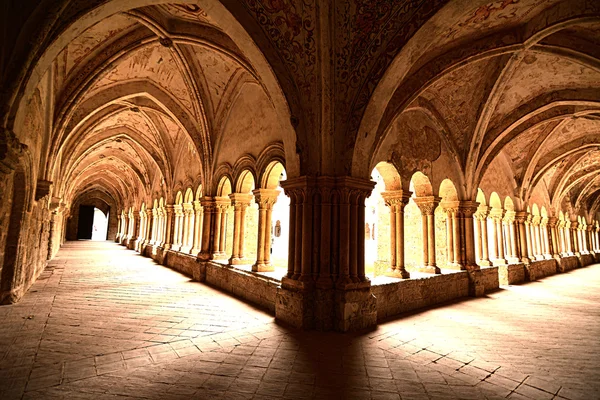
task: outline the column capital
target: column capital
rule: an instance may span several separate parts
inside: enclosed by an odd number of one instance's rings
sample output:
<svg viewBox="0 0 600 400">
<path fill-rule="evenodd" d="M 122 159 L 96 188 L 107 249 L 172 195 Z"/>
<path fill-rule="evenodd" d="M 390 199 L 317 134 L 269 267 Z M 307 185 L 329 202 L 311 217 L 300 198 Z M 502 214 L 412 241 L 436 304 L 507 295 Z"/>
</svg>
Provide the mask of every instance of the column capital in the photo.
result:
<svg viewBox="0 0 600 400">
<path fill-rule="evenodd" d="M 231 202 L 236 209 L 239 208 L 243 207 L 245 208 L 249 206 L 252 200 L 253 195 L 249 193 L 233 193 L 229 195 Z"/>
<path fill-rule="evenodd" d="M 417 197 L 413 199 L 421 211 L 422 215 L 433 215 L 436 208 L 439 204 L 442 199 L 436 196 L 425 196 L 423 197 Z"/>
<path fill-rule="evenodd" d="M 393 191 L 387 191 L 381 192 L 381 195 L 384 200 L 386 205 L 391 207 L 394 206 L 399 206 L 403 209 L 408 203 L 413 192 L 401 190 L 395 190 Z"/>
<path fill-rule="evenodd" d="M 535 226 L 537 226 L 541 224 L 542 217 L 538 215 L 533 215 L 531 221 L 531 223 Z"/>
<path fill-rule="evenodd" d="M 515 214 L 515 220 L 519 223 L 523 223 L 527 222 L 530 215 L 527 211 L 516 211 Z"/>
<path fill-rule="evenodd" d="M 590 232 L 592 231 L 594 227 L 591 225 L 587 225 L 586 230 Z"/>
<path fill-rule="evenodd" d="M 556 217 L 549 217 L 547 221 L 548 226 L 553 227 L 557 226 L 558 220 L 558 218 Z"/>
<path fill-rule="evenodd" d="M 231 199 L 228 197 L 222 196 L 224 197 L 216 196 L 214 198 L 214 206 L 222 210 L 226 210 L 227 208 L 231 206 Z"/>
<path fill-rule="evenodd" d="M 489 214 L 490 209 L 488 206 L 484 205 L 479 205 L 474 215 L 476 219 L 481 220 L 486 220 Z"/>
<path fill-rule="evenodd" d="M 440 203 L 440 205 L 443 209 L 444 212 L 452 214 L 456 214 L 459 210 L 460 202 L 458 201 L 444 201 Z"/>
<path fill-rule="evenodd" d="M 199 212 L 203 210 L 203 206 L 201 201 L 197 200 L 193 202 L 193 207 L 195 212 Z"/>
<path fill-rule="evenodd" d="M 490 212 L 489 213 L 489 217 L 495 221 L 502 220 L 505 214 L 505 210 L 504 210 L 500 208 L 492 208 Z"/>
<path fill-rule="evenodd" d="M 579 227 L 579 223 L 576 221 L 570 221 L 570 226 L 569 224 L 570 229 L 574 229 L 573 230 L 578 228 Z"/>
<path fill-rule="evenodd" d="M 516 218 L 516 212 L 514 211 L 509 210 L 505 212 L 504 218 L 504 222 L 509 223 L 514 223 Z"/>
<path fill-rule="evenodd" d="M 255 199 L 256 203 L 261 207 L 272 207 L 276 202 L 279 195 L 280 191 L 276 189 L 254 189 L 253 192 Z"/>
<path fill-rule="evenodd" d="M 469 200 L 464 200 L 466 201 L 459 201 L 458 204 L 458 210 L 464 217 L 468 218 L 472 218 L 475 214 L 479 212 L 480 208 L 480 207 L 478 202 Z"/>
</svg>

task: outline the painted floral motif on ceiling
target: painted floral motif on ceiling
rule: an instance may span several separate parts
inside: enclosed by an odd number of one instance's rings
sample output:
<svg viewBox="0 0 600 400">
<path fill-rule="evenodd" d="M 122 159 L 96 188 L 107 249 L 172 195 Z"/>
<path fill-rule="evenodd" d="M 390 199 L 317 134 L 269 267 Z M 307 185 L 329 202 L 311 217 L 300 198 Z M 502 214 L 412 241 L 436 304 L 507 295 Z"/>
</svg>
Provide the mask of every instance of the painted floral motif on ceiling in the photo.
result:
<svg viewBox="0 0 600 400">
<path fill-rule="evenodd" d="M 382 0 L 364 0 L 356 1 L 345 0 L 337 2 L 335 27 L 336 45 L 335 55 L 336 59 L 336 95 L 341 112 L 337 114 L 341 116 L 351 114 L 347 121 L 337 120 L 338 128 L 349 133 L 351 137 L 355 137 L 364 111 L 371 96 L 382 76 L 397 54 L 418 29 L 438 10 L 445 4 L 447 0 L 408 0 L 393 2 Z"/>
<path fill-rule="evenodd" d="M 295 1 L 291 0 L 245 0 L 244 4 L 257 21 L 267 36 L 276 48 L 294 77 L 296 85 L 307 104 L 314 100 L 315 92 L 314 86 L 317 82 L 316 73 L 317 52 L 315 40 L 316 0 Z"/>
</svg>

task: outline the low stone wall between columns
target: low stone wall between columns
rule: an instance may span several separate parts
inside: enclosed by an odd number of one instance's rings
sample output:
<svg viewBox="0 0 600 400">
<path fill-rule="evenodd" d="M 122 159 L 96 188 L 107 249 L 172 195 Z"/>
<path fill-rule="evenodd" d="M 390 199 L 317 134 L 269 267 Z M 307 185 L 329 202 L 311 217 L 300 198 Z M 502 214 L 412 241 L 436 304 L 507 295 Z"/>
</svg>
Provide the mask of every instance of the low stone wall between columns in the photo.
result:
<svg viewBox="0 0 600 400">
<path fill-rule="evenodd" d="M 499 288 L 500 283 L 499 282 L 499 267 L 493 266 L 489 267 L 481 267 L 480 271 L 481 273 L 482 279 L 485 289 L 485 293 L 493 291 Z"/>
<path fill-rule="evenodd" d="M 522 262 L 517 264 L 511 264 L 504 266 L 500 266 L 498 270 L 499 281 L 500 285 L 509 285 L 516 284 L 524 282 L 526 278 L 525 266 Z"/>
<path fill-rule="evenodd" d="M 595 262 L 598 263 L 600 263 L 600 253 L 594 253 Z"/>
<path fill-rule="evenodd" d="M 277 289 L 281 283 L 277 280 L 249 272 L 213 262 L 205 262 L 206 271 L 205 276 L 205 282 L 209 284 L 266 309 L 274 314 Z"/>
<path fill-rule="evenodd" d="M 558 271 L 561 272 L 566 272 L 580 267 L 579 261 L 578 257 L 574 256 L 567 256 L 565 257 L 560 257 L 560 259 L 558 262 Z"/>
<path fill-rule="evenodd" d="M 191 255 L 173 251 L 166 251 L 163 260 L 163 265 L 167 266 L 188 276 L 193 277 L 194 270 L 198 267 L 198 263 L 196 257 Z"/>
<path fill-rule="evenodd" d="M 433 275 L 430 277 L 406 280 L 384 284 L 372 286 L 372 291 L 377 299 L 377 320 L 380 321 L 386 318 L 402 313 L 469 296 L 469 277 L 467 271 L 456 272 L 456 273 L 437 275 Z"/>
<path fill-rule="evenodd" d="M 557 273 L 557 265 L 555 259 L 550 259 L 548 260 L 536 260 L 531 262 L 527 267 L 529 274 L 528 280 L 532 281 L 553 275 Z"/>
<path fill-rule="evenodd" d="M 583 254 L 579 256 L 579 259 L 582 267 L 593 264 L 595 261 L 593 254 Z"/>
</svg>

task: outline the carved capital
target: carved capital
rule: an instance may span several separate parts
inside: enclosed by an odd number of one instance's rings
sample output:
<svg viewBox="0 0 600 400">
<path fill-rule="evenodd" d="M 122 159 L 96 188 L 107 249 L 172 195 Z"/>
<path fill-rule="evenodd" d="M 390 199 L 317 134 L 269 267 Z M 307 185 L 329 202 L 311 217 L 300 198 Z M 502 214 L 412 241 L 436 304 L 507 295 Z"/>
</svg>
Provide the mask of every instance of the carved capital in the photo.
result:
<svg viewBox="0 0 600 400">
<path fill-rule="evenodd" d="M 434 196 L 428 196 L 424 197 L 418 197 L 413 199 L 421 211 L 422 215 L 432 215 L 439 204 L 441 200 L 441 198 Z"/>
<path fill-rule="evenodd" d="M 255 200 L 261 209 L 271 209 L 274 204 L 276 203 L 278 195 L 279 195 L 280 191 L 276 189 L 254 189 L 253 193 L 255 197 Z"/>
<path fill-rule="evenodd" d="M 398 190 L 394 191 L 385 191 L 380 194 L 384 200 L 386 205 L 389 206 L 393 210 L 403 211 L 405 207 L 408 203 L 412 194 L 413 193 L 409 191 Z"/>
<path fill-rule="evenodd" d="M 474 215 L 476 219 L 485 221 L 487 218 L 488 217 L 490 208 L 489 207 L 484 205 L 479 205 Z"/>
<path fill-rule="evenodd" d="M 229 197 L 233 205 L 235 210 L 240 210 L 249 207 L 252 200 L 252 194 L 246 193 L 233 193 L 229 195 Z"/>
<path fill-rule="evenodd" d="M 479 203 L 478 203 L 474 201 L 462 201 L 458 203 L 458 211 L 463 217 L 468 218 L 473 218 L 474 215 L 478 212 L 479 212 Z"/>
<path fill-rule="evenodd" d="M 558 218 L 556 217 L 549 217 L 547 221 L 548 226 L 552 228 L 556 226 L 557 226 L 558 220 Z"/>
<path fill-rule="evenodd" d="M 506 211 L 506 212 L 503 219 L 507 224 L 511 224 L 515 222 L 516 216 L 516 212 L 514 211 Z"/>
</svg>

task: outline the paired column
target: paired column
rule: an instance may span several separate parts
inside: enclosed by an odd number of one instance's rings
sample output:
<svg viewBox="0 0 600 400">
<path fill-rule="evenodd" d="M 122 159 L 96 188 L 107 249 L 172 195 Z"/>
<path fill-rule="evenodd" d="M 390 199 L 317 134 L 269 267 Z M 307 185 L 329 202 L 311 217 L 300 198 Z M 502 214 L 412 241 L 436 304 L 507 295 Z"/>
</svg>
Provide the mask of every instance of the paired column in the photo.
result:
<svg viewBox="0 0 600 400">
<path fill-rule="evenodd" d="M 174 205 L 165 205 L 164 208 L 162 219 L 163 224 L 161 232 L 162 236 L 160 246 L 165 250 L 170 250 L 173 245 L 174 221 Z"/>
<path fill-rule="evenodd" d="M 524 211 L 520 211 L 515 213 L 515 220 L 517 227 L 519 248 L 518 249 L 518 253 L 517 255 L 521 262 L 528 264 L 532 261 L 528 256 L 529 254 L 529 245 L 527 232 L 528 228 L 528 224 L 529 214 Z"/>
<path fill-rule="evenodd" d="M 227 259 L 226 250 L 226 238 L 227 216 L 227 212 L 230 206 L 231 200 L 227 197 L 214 197 L 214 214 L 213 231 L 214 229 L 213 244 L 212 259 L 219 260 L 223 260 Z"/>
<path fill-rule="evenodd" d="M 397 190 L 399 191 L 387 191 L 381 193 L 386 205 L 390 208 L 390 268 L 384 273 L 388 276 L 407 279 L 411 276 L 405 268 L 404 247 L 404 209 L 409 200 L 412 193 L 408 191 Z"/>
<path fill-rule="evenodd" d="M 183 221 L 183 209 L 181 204 L 177 204 L 173 206 L 173 216 L 174 220 L 173 225 L 173 242 L 170 250 L 176 251 L 180 251 L 182 245 Z"/>
<path fill-rule="evenodd" d="M 504 210 L 499 208 L 492 208 L 492 211 L 490 213 L 490 217 L 492 221 L 492 234 L 493 242 L 492 240 L 493 257 L 492 261 L 494 265 L 507 265 L 507 261 L 505 257 L 504 246 L 503 228 L 503 224 Z"/>
<path fill-rule="evenodd" d="M 143 250 L 143 247 L 150 243 L 151 243 L 152 238 L 152 234 L 154 230 L 154 214 L 153 210 L 149 209 L 145 210 L 146 215 L 146 219 L 144 235 L 143 241 L 140 247 L 141 250 Z"/>
<path fill-rule="evenodd" d="M 579 240 L 577 239 L 579 238 L 578 231 L 578 225 L 579 225 L 577 221 L 571 221 L 570 224 L 570 230 L 569 235 L 570 233 L 571 250 L 576 256 L 580 256 Z"/>
<path fill-rule="evenodd" d="M 259 207 L 258 230 L 257 259 L 255 263 L 252 267 L 252 270 L 256 272 L 273 271 L 274 269 L 270 262 L 271 246 L 271 222 L 273 206 L 276 202 L 277 198 L 279 194 L 279 190 L 275 189 L 257 189 L 253 191 L 255 200 Z"/>
<path fill-rule="evenodd" d="M 474 222 L 475 228 L 475 237 L 477 240 L 477 256 L 478 264 L 482 266 L 491 266 L 492 264 L 489 258 L 488 227 L 487 222 L 487 218 L 489 214 L 489 207 L 481 205 L 476 209 Z"/>
<path fill-rule="evenodd" d="M 232 265 L 243 264 L 248 263 L 244 256 L 245 244 L 246 214 L 247 207 L 248 208 L 252 200 L 252 194 L 233 193 L 229 195 L 234 208 L 234 221 L 233 244 L 232 255 L 228 263 Z"/>
<path fill-rule="evenodd" d="M 549 217 L 547 222 L 547 226 L 549 230 L 548 234 L 549 240 L 549 252 L 553 258 L 558 258 L 560 255 L 560 239 L 559 237 L 558 218 L 554 217 Z"/>
<path fill-rule="evenodd" d="M 210 197 L 202 197 L 201 203 L 203 210 L 202 236 L 201 239 L 201 250 L 198 256 L 200 260 L 205 261 L 209 260 L 212 254 L 213 244 L 212 236 L 213 232 L 212 226 L 215 219 L 216 207 L 214 199 Z"/>
<path fill-rule="evenodd" d="M 182 245 L 180 251 L 184 253 L 190 253 L 193 246 L 193 242 L 195 215 L 192 203 L 183 203 L 183 222 L 182 241 Z"/>
<path fill-rule="evenodd" d="M 425 272 L 440 274 L 441 271 L 436 262 L 435 245 L 435 225 L 434 214 L 435 210 L 439 204 L 441 198 L 433 196 L 429 196 L 425 197 L 420 197 L 413 199 L 421 211 L 422 217 L 423 243 L 423 262 L 424 266 L 421 270 Z"/>
<path fill-rule="evenodd" d="M 447 267 L 456 268 L 462 269 L 460 253 L 460 225 L 458 219 L 458 208 L 459 202 L 445 202 L 441 204 L 446 215 L 446 237 L 447 243 L 446 242 Z"/>
<path fill-rule="evenodd" d="M 518 240 L 516 228 L 515 223 L 516 216 L 516 212 L 512 211 L 506 211 L 504 218 L 504 222 L 506 227 L 506 231 L 507 237 L 506 236 L 507 252 L 508 254 L 506 255 L 508 262 L 513 263 L 519 263 L 518 248 Z"/>
<path fill-rule="evenodd" d="M 196 255 L 201 252 L 202 240 L 203 214 L 203 209 L 201 201 L 193 201 L 193 208 L 194 216 L 193 241 L 192 248 L 190 252 L 191 254 Z"/>
</svg>

